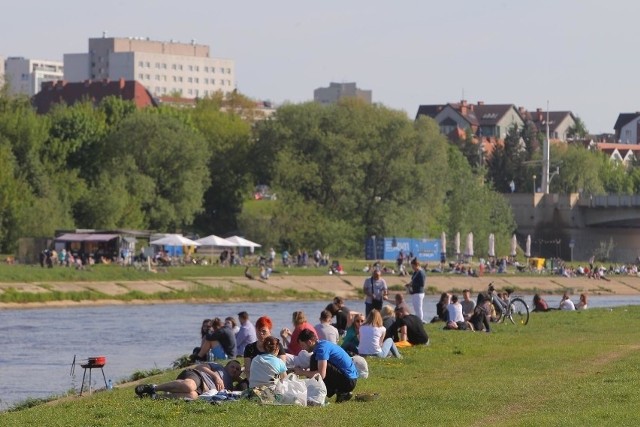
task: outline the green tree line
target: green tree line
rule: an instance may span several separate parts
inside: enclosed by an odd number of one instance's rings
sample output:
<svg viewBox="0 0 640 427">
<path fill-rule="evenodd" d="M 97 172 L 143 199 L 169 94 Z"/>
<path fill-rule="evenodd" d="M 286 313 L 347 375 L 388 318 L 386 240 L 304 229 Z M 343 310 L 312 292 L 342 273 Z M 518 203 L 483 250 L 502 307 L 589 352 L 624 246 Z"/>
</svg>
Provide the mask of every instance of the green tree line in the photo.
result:
<svg viewBox="0 0 640 427">
<path fill-rule="evenodd" d="M 137 110 L 131 102 L 108 97 L 96 106 L 89 102 L 57 106 L 45 115 L 36 115 L 27 98 L 0 96 L 0 253 L 15 251 L 18 238 L 53 236 L 55 229 L 82 228 L 110 229 L 121 228 L 191 233 L 199 235 L 237 233 L 279 249 L 322 249 L 336 255 L 361 255 L 363 242 L 369 235 L 430 238 L 474 231 L 477 243 L 476 253 L 483 253 L 489 233 L 495 233 L 499 251 L 516 228 L 510 209 L 501 196 L 506 179 L 517 179 L 525 189 L 532 166 L 527 164 L 540 150 L 521 152 L 507 144 L 486 165 L 470 160 L 466 147 L 449 143 L 431 119 L 409 120 L 404 112 L 351 100 L 327 107 L 312 103 L 283 105 L 271 118 L 259 120 L 252 101 L 237 92 L 224 99 L 221 95 L 197 101 L 195 108 L 160 107 Z M 638 182 L 595 154 L 570 147 L 554 155 L 562 158 L 564 172 L 551 184 L 564 191 L 626 189 L 633 192 Z M 250 201 L 256 184 L 268 185 L 278 198 L 272 201 Z M 509 138 L 519 141 L 521 132 L 514 128 Z"/>
</svg>

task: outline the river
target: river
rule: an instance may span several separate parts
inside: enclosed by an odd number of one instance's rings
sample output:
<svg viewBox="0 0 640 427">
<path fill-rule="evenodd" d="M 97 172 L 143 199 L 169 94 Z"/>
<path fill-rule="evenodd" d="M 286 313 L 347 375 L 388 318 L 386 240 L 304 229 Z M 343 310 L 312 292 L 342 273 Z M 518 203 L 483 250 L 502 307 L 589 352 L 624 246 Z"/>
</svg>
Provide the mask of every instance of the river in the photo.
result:
<svg viewBox="0 0 640 427">
<path fill-rule="evenodd" d="M 114 383 L 130 377 L 133 372 L 155 368 L 168 369 L 173 361 L 199 344 L 199 328 L 203 318 L 234 316 L 241 311 L 247 311 L 253 323 L 260 315 L 268 314 L 274 322 L 274 335 L 283 327 L 291 327 L 291 313 L 295 310 L 303 310 L 314 325 L 328 301 L 294 302 L 197 304 L 178 303 L 172 304 L 82 307 L 74 308 L 46 308 L 15 310 L 0 310 L 0 410 L 4 410 L 28 398 L 43 398 L 64 393 L 73 389 L 79 391 L 83 370 L 77 362 L 74 375 L 70 375 L 74 354 L 78 361 L 95 356 L 106 356 L 107 360 L 104 370 L 107 380 L 112 379 Z M 623 305 L 640 304 L 640 296 L 590 296 L 589 307 L 611 307 Z M 438 296 L 426 296 L 424 303 L 425 320 L 433 317 Z M 94 388 L 104 388 L 104 382 L 100 370 L 93 369 L 92 384 Z M 364 310 L 362 301 L 347 301 L 346 305 L 353 310 Z M 543 296 L 553 308 L 559 304 L 560 296 Z"/>
</svg>

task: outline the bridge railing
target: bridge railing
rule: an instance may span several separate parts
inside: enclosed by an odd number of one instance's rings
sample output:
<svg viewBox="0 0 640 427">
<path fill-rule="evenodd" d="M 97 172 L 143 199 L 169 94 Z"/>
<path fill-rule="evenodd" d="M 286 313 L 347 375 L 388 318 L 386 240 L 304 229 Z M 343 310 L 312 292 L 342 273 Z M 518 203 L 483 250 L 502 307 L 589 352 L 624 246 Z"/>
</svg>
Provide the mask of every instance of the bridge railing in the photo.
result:
<svg viewBox="0 0 640 427">
<path fill-rule="evenodd" d="M 640 195 L 597 195 L 581 194 L 578 204 L 583 207 L 601 208 L 616 207 L 640 207 Z"/>
</svg>

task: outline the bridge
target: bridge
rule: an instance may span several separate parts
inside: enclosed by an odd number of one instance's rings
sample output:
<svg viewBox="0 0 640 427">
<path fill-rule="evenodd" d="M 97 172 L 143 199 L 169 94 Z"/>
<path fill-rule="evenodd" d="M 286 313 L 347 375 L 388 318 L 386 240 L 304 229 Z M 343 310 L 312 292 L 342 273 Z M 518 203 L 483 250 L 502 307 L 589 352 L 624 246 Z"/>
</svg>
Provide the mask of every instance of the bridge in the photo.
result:
<svg viewBox="0 0 640 427">
<path fill-rule="evenodd" d="M 606 255 L 611 262 L 623 263 L 636 261 L 640 255 L 640 195 L 591 195 L 579 193 L 563 194 L 552 194 L 538 193 L 532 194 L 513 193 L 504 195 L 511 206 L 517 225 L 517 233 L 522 244 L 527 235 L 531 235 L 532 243 L 532 256 L 549 257 L 558 257 L 568 260 L 587 260 L 596 252 Z"/>
</svg>

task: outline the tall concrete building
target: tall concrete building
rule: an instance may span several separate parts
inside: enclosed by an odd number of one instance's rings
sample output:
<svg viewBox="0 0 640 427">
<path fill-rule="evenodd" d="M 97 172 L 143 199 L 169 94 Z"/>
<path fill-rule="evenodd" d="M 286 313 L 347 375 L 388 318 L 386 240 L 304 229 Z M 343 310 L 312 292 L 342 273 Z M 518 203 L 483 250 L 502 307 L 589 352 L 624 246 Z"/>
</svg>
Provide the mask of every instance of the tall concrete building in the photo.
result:
<svg viewBox="0 0 640 427">
<path fill-rule="evenodd" d="M 89 38 L 89 53 L 64 54 L 65 70 L 64 79 L 70 82 L 79 82 L 89 80 L 135 80 L 144 85 L 154 96 L 179 95 L 185 98 L 201 98 L 219 91 L 226 93 L 233 91 L 236 87 L 235 74 L 235 61 L 228 59 L 211 58 L 209 46 L 197 44 L 193 41 L 188 43 L 154 41 L 146 38 Z"/>
<path fill-rule="evenodd" d="M 352 97 L 361 99 L 368 103 L 372 102 L 372 90 L 362 90 L 357 88 L 355 83 L 337 83 L 332 82 L 327 88 L 318 88 L 314 90 L 314 101 L 323 104 L 332 104 L 343 98 Z"/>
<path fill-rule="evenodd" d="M 4 62 L 4 79 L 8 84 L 8 90 L 10 95 L 23 94 L 31 97 L 40 91 L 43 82 L 55 81 L 63 78 L 63 63 L 56 61 L 29 59 L 21 57 L 8 57 Z"/>
</svg>

